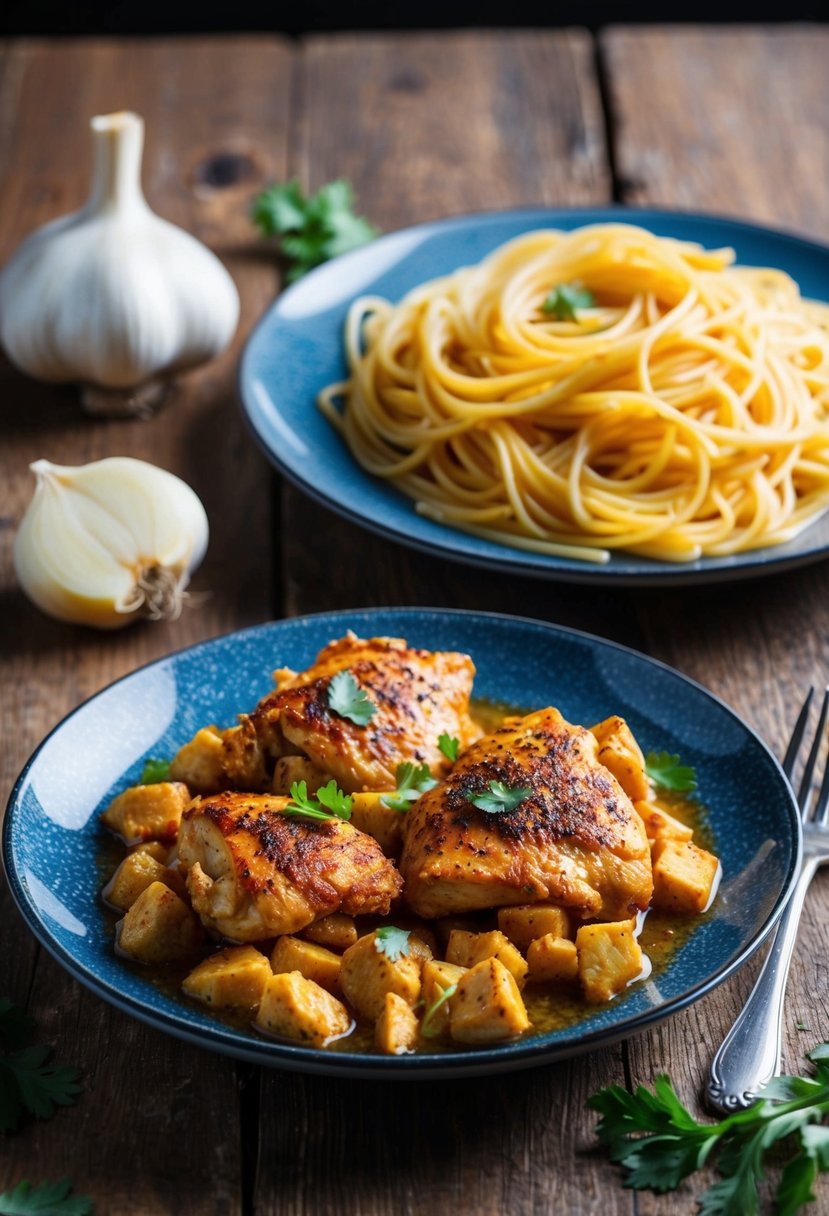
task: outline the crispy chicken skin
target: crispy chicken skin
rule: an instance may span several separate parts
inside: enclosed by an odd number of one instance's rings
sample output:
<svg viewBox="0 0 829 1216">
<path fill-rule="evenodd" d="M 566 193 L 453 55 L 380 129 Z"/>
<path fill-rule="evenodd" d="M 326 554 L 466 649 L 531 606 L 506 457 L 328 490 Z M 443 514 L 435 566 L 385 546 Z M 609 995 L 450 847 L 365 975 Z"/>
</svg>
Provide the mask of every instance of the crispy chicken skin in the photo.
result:
<svg viewBox="0 0 829 1216">
<path fill-rule="evenodd" d="M 225 792 L 210 798 L 195 799 L 184 815 L 179 837 L 179 856 L 182 867 L 187 868 L 187 883 L 193 907 L 207 928 L 215 934 L 236 942 L 253 942 L 296 931 L 333 912 L 386 915 L 401 889 L 403 880 L 372 838 L 343 821 L 310 822 L 280 813 L 289 800 L 283 797 Z"/>
<path fill-rule="evenodd" d="M 310 669 L 298 674 L 285 671 L 277 672 L 278 688 L 258 705 L 251 716 L 255 733 L 268 756 L 301 753 L 346 791 L 394 789 L 397 766 L 406 761 L 426 762 L 436 776 L 446 771 L 446 762 L 437 745 L 442 732 L 459 738 L 462 748 L 479 734 L 467 712 L 475 669 L 470 657 L 462 654 L 409 648 L 403 639 L 382 638 L 362 639 L 350 634 L 325 646 Z M 333 675 L 347 668 L 377 709 L 366 726 L 359 726 L 332 711 L 328 701 L 328 686 Z"/>
<path fill-rule="evenodd" d="M 616 779 L 597 761 L 598 741 L 588 730 L 567 723 L 556 709 L 548 708 L 509 723 L 469 747 L 446 780 L 423 795 L 406 816 L 404 850 L 400 864 L 408 905 L 421 916 L 430 917 L 506 905 L 550 901 L 573 910 L 581 918 L 623 919 L 649 904 L 653 886 L 649 847 L 641 820 Z M 512 811 L 491 813 L 472 805 L 467 794 L 488 793 L 492 779 L 511 788 L 528 787 L 532 793 Z"/>
</svg>

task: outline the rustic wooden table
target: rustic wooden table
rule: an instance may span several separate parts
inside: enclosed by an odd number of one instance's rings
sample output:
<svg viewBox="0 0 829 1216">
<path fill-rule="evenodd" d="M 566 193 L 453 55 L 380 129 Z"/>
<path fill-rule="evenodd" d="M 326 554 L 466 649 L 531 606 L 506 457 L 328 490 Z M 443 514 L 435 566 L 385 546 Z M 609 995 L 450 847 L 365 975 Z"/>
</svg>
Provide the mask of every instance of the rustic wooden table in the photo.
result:
<svg viewBox="0 0 829 1216">
<path fill-rule="evenodd" d="M 236 407 L 235 370 L 240 344 L 281 286 L 276 261 L 250 230 L 248 202 L 262 184 L 296 174 L 313 189 L 339 175 L 354 182 L 362 210 L 385 229 L 454 213 L 527 204 L 641 203 L 696 208 L 775 223 L 826 239 L 829 171 L 829 30 L 818 28 L 615 28 L 596 39 L 579 30 L 317 37 L 294 44 L 275 37 L 9 44 L 0 49 L 0 161 L 3 183 L 0 260 L 36 225 L 81 203 L 89 167 L 85 129 L 89 116 L 128 106 L 146 118 L 145 188 L 152 205 L 217 249 L 235 275 L 243 300 L 242 324 L 232 352 L 177 384 L 164 411 L 149 422 L 94 422 L 80 414 L 73 392 L 36 385 L 2 364 L 1 514 L 2 781 L 6 790 L 41 737 L 72 707 L 129 669 L 184 645 L 274 617 L 359 605 L 428 604 L 513 611 L 591 630 L 664 659 L 721 695 L 779 752 L 805 686 L 829 677 L 829 563 L 751 583 L 683 590 L 599 591 L 493 575 L 433 560 L 367 535 L 281 484 L 255 450 Z M 0 1187 L 68 1175 L 95 1200 L 98 1216 L 157 1213 L 355 1214 L 428 1213 L 692 1213 L 693 1187 L 663 1199 L 622 1190 L 619 1173 L 594 1146 L 585 1096 L 610 1080 L 631 1086 L 669 1069 L 687 1102 L 695 1103 L 712 1051 L 737 1013 L 753 977 L 753 965 L 685 1012 L 627 1043 L 554 1067 L 481 1081 L 395 1085 L 341 1082 L 260 1070 L 184 1045 L 118 1013 L 70 979 L 26 932 L 3 890 L 0 990 L 28 1009 L 63 1060 L 81 1066 L 85 1091 L 77 1105 L 2 1142 Z M 184 476 L 206 502 L 212 527 L 211 549 L 194 585 L 213 594 L 174 624 L 142 626 L 111 636 L 57 624 L 33 611 L 14 583 L 12 538 L 33 486 L 26 466 L 38 456 L 73 465 L 113 453 L 149 459 Z M 805 1049 L 829 1033 L 829 878 L 813 889 L 795 958 L 786 1013 L 785 1064 L 800 1069 Z"/>
</svg>

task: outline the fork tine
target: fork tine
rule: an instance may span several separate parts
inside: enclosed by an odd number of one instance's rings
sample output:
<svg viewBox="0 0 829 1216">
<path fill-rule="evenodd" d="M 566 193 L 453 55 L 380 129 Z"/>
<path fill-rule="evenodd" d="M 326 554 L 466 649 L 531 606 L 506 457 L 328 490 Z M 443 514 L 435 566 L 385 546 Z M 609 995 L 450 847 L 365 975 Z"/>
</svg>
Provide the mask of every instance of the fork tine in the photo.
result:
<svg viewBox="0 0 829 1216">
<path fill-rule="evenodd" d="M 829 765 L 828 763 L 824 774 L 817 803 L 815 809 L 815 823 L 819 826 L 824 827 L 829 826 Z"/>
<path fill-rule="evenodd" d="M 829 704 L 829 688 L 827 688 L 824 697 L 817 729 L 815 733 L 814 740 L 807 759 L 798 794 L 798 802 L 805 817 L 807 812 L 813 776 L 818 754 L 822 743 Z"/>
<path fill-rule="evenodd" d="M 810 708 L 814 693 L 814 688 L 812 685 L 805 699 L 790 740 L 782 765 L 783 770 L 787 777 L 791 779 L 796 758 L 802 742 L 806 727 Z"/>
</svg>

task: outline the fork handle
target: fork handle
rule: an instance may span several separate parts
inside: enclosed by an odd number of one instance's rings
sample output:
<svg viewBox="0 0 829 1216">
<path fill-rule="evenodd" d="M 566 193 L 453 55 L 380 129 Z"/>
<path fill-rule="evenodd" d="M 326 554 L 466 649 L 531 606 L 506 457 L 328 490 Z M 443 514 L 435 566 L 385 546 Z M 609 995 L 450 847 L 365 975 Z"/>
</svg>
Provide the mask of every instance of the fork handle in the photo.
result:
<svg viewBox="0 0 829 1216">
<path fill-rule="evenodd" d="M 783 1007 L 787 978 L 805 896 L 817 868 L 817 863 L 809 859 L 805 863 L 782 917 L 765 961 L 745 1005 L 712 1061 L 706 1092 L 707 1103 L 726 1114 L 750 1107 L 756 1100 L 760 1091 L 779 1071 Z"/>
</svg>

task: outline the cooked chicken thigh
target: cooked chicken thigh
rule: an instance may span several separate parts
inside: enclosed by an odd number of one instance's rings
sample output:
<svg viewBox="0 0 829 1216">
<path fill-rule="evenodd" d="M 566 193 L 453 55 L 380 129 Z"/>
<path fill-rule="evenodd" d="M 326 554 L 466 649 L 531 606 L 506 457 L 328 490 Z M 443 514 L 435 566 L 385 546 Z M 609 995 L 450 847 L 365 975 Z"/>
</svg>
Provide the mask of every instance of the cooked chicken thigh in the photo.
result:
<svg viewBox="0 0 829 1216">
<path fill-rule="evenodd" d="M 298 674 L 286 668 L 276 672 L 277 690 L 265 697 L 250 715 L 241 715 L 239 726 L 222 732 L 207 727 L 177 754 L 170 771 L 194 792 L 213 793 L 225 788 L 286 793 L 299 772 L 311 791 L 333 778 L 344 791 L 394 789 L 397 766 L 406 761 L 427 763 L 435 776 L 445 772 L 448 765 L 437 744 L 442 732 L 459 739 L 462 749 L 479 734 L 469 715 L 469 702 L 475 670 L 472 660 L 464 654 L 408 648 L 404 640 L 387 638 L 360 639 L 351 633 L 325 647 L 310 668 Z M 375 708 L 369 721 L 362 726 L 335 712 L 328 699 L 331 678 L 346 668 Z"/>
<path fill-rule="evenodd" d="M 514 904 L 549 901 L 571 909 L 581 918 L 623 919 L 648 906 L 652 891 L 651 855 L 642 822 L 618 782 L 597 759 L 599 745 L 593 733 L 568 723 L 552 707 L 509 722 L 493 734 L 474 743 L 461 757 L 446 780 L 421 796 L 406 816 L 404 849 L 400 865 L 405 883 L 405 898 L 414 911 L 425 917 Z M 515 792 L 525 788 L 530 792 L 513 810 L 487 811 L 473 804 L 469 798 L 490 793 L 492 780 Z"/>
<path fill-rule="evenodd" d="M 311 668 L 299 674 L 280 672 L 279 688 L 260 703 L 251 716 L 257 736 L 268 754 L 274 757 L 295 751 L 302 754 L 346 791 L 393 789 L 397 765 L 407 761 L 425 762 L 438 775 L 447 765 L 437 745 L 442 732 L 459 738 L 463 746 L 478 734 L 467 712 L 475 670 L 471 659 L 464 654 L 408 648 L 402 639 L 378 638 L 363 640 L 351 634 L 324 647 Z M 364 727 L 332 711 L 327 694 L 332 676 L 346 668 L 376 709 Z"/>
<path fill-rule="evenodd" d="M 373 839 L 344 821 L 309 822 L 281 813 L 289 799 L 272 796 L 226 792 L 207 799 L 196 799 L 184 815 L 179 836 L 179 859 L 187 874 L 187 884 L 193 907 L 209 930 L 235 942 L 252 942 L 294 932 L 328 914 L 341 911 L 349 915 L 372 914 L 385 915 L 402 887 L 401 877 Z"/>
</svg>

